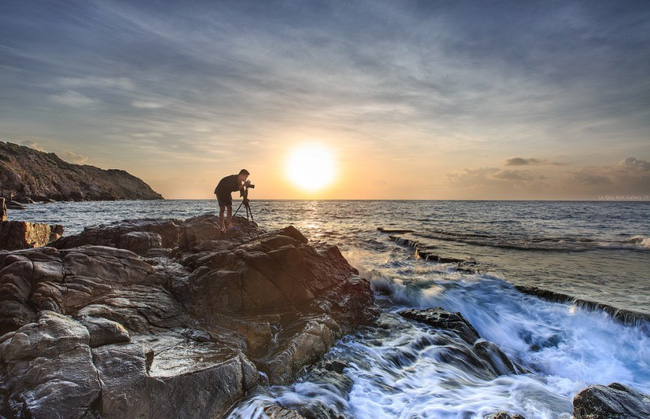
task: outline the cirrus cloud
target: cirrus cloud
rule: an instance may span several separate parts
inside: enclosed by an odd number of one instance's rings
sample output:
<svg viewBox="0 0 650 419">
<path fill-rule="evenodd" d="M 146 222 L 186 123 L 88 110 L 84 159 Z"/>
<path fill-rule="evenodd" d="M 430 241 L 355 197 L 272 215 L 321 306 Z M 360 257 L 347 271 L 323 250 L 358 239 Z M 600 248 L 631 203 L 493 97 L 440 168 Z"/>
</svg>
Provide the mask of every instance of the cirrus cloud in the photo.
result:
<svg viewBox="0 0 650 419">
<path fill-rule="evenodd" d="M 55 101 L 62 104 L 73 107 L 84 107 L 92 105 L 100 102 L 95 99 L 93 99 L 73 90 L 67 90 L 67 91 L 56 95 L 52 95 L 51 98 Z"/>
</svg>

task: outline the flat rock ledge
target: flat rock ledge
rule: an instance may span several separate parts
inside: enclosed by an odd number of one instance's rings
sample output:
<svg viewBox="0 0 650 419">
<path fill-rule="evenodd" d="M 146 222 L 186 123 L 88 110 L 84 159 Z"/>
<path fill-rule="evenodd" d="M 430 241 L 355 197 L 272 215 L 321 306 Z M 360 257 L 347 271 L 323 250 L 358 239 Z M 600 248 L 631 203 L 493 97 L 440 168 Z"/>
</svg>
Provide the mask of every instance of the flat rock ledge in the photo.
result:
<svg viewBox="0 0 650 419">
<path fill-rule="evenodd" d="M 185 220 L 139 220 L 90 229 L 78 235 L 59 239 L 47 247 L 0 252 L 0 417 L 220 417 L 258 383 L 282 384 L 291 381 L 303 368 L 317 362 L 341 336 L 374 321 L 379 313 L 370 286 L 346 260 L 335 246 L 313 245 L 294 227 L 267 233 L 242 217 L 234 220 L 235 229 L 223 234 L 219 231 L 217 216 L 206 215 Z"/>
</svg>

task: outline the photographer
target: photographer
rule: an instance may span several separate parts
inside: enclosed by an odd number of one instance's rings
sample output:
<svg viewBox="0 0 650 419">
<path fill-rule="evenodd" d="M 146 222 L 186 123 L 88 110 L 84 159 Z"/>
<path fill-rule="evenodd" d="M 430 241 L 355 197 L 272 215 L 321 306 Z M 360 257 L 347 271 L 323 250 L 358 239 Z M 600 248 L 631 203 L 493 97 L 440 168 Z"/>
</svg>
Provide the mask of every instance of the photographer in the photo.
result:
<svg viewBox="0 0 650 419">
<path fill-rule="evenodd" d="M 250 181 L 246 180 L 250 174 L 246 169 L 242 169 L 238 175 L 232 175 L 224 177 L 218 184 L 214 192 L 217 198 L 220 211 L 220 227 L 222 232 L 225 232 L 231 221 L 232 215 L 232 201 L 231 192 L 243 191 L 245 187 L 250 186 Z M 224 221 L 224 211 L 227 206 L 227 219 Z"/>
</svg>

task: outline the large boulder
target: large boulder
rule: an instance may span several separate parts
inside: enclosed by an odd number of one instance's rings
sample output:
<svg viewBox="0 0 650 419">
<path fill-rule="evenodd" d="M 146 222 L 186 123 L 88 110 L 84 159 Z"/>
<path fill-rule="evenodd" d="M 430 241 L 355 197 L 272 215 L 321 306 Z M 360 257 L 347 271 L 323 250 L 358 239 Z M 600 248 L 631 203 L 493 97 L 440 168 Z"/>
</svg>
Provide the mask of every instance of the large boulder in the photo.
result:
<svg viewBox="0 0 650 419">
<path fill-rule="evenodd" d="M 214 214 L 186 220 L 150 220 L 130 221 L 85 230 L 81 234 L 56 241 L 55 246 L 0 253 L 0 407 L 4 416 L 123 417 L 193 416 L 218 417 L 257 383 L 262 371 L 271 383 L 286 383 L 307 365 L 317 362 L 342 335 L 374 320 L 378 313 L 369 284 L 348 264 L 335 246 L 309 246 L 307 239 L 294 228 L 266 233 L 244 218 L 236 217 L 233 230 L 221 234 Z M 67 385 L 59 388 L 56 383 L 66 381 Z"/>
<path fill-rule="evenodd" d="M 575 396 L 573 402 L 575 418 L 580 419 L 615 418 L 646 418 L 650 417 L 650 396 L 641 393 L 634 389 L 618 383 L 613 383 L 608 386 L 598 385 L 592 385 L 583 390 Z"/>
<path fill-rule="evenodd" d="M 0 250 L 13 250 L 33 248 L 44 246 L 60 238 L 63 233 L 63 227 L 59 225 L 52 225 L 19 221 L 2 221 L 0 224 Z"/>
<path fill-rule="evenodd" d="M 316 361 L 344 334 L 361 325 L 371 322 L 379 314 L 368 281 L 358 276 L 358 271 L 349 265 L 335 246 L 311 246 L 299 231 L 291 227 L 269 234 L 260 232 L 247 219 L 235 218 L 236 229 L 222 236 L 227 240 L 218 240 L 223 234 L 214 228 L 218 220 L 203 216 L 188 220 L 181 228 L 177 258 L 191 273 L 186 276 L 176 276 L 170 280 L 174 295 L 208 327 L 223 324 L 225 318 L 247 319 L 236 326 L 246 333 L 251 358 L 274 384 L 287 383 L 303 367 Z M 269 347 L 267 342 L 272 330 L 276 331 L 276 344 Z"/>
</svg>

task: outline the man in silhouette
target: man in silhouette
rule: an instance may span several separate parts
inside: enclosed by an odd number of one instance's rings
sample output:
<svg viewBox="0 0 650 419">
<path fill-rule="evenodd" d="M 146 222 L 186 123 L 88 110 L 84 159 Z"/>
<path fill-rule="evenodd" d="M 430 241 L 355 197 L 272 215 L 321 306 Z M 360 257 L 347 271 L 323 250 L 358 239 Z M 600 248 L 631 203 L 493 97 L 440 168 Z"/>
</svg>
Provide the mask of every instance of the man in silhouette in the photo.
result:
<svg viewBox="0 0 650 419">
<path fill-rule="evenodd" d="M 232 201 L 231 192 L 242 191 L 245 187 L 250 185 L 250 183 L 247 179 L 250 174 L 246 169 L 242 169 L 238 175 L 232 175 L 224 177 L 218 184 L 214 192 L 217 198 L 220 211 L 220 227 L 222 232 L 225 232 L 231 221 L 232 217 Z M 227 218 L 224 220 L 224 212 L 227 207 Z"/>
</svg>

